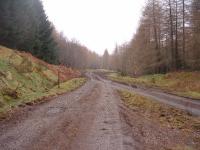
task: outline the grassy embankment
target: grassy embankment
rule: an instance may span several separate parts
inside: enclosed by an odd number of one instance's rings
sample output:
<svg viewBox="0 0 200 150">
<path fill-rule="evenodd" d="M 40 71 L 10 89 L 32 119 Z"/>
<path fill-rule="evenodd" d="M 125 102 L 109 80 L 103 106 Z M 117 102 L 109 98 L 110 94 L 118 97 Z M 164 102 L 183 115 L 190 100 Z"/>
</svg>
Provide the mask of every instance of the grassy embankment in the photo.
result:
<svg viewBox="0 0 200 150">
<path fill-rule="evenodd" d="M 0 46 L 0 116 L 4 114 L 13 108 L 23 104 L 32 103 L 36 102 L 41 101 L 45 98 L 70 91 L 74 90 L 85 83 L 86 79 L 80 77 L 80 73 L 71 69 L 67 68 L 63 66 L 57 66 L 48 64 L 36 58 L 29 54 L 19 52 Z M 58 69 L 59 71 L 61 82 L 59 89 L 57 83 L 58 79 Z"/>
<path fill-rule="evenodd" d="M 198 145 L 200 145 L 199 141 L 200 139 L 200 134 L 196 134 L 200 132 L 200 119 L 197 117 L 192 116 L 188 114 L 188 113 L 170 106 L 163 104 L 151 99 L 139 95 L 134 93 L 130 93 L 129 91 L 118 91 L 120 95 L 126 106 L 127 106 L 131 109 L 136 113 L 140 115 L 142 119 L 146 119 L 151 122 L 153 122 L 159 124 L 164 127 L 174 129 L 180 130 L 188 135 L 191 135 L 193 141 Z M 183 148 L 184 146 L 185 145 L 180 146 Z"/>
<path fill-rule="evenodd" d="M 142 76 L 137 78 L 126 76 L 121 76 L 120 74 L 116 73 L 111 73 L 107 75 L 108 78 L 114 81 L 131 85 L 138 85 L 148 87 L 152 87 L 161 89 L 167 92 L 175 94 L 181 96 L 189 97 L 191 98 L 200 99 L 200 72 L 175 72 L 173 73 L 163 74 L 159 74 Z"/>
</svg>

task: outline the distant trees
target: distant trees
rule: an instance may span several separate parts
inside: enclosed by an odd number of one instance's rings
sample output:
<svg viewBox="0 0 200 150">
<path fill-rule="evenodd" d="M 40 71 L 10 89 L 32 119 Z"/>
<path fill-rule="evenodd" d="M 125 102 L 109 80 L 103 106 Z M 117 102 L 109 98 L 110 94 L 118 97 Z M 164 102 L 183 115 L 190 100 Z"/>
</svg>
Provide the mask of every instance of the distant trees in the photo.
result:
<svg viewBox="0 0 200 150">
<path fill-rule="evenodd" d="M 121 66 L 119 65 L 123 64 L 119 61 L 121 61 L 121 53 L 120 55 L 121 51 L 122 50 L 120 50 L 118 45 L 116 45 L 114 52 L 110 57 L 110 66 L 113 70 L 122 71 Z"/>
<path fill-rule="evenodd" d="M 54 29 L 53 36 L 57 44 L 58 59 L 60 63 L 68 67 L 76 68 L 80 69 L 91 68 L 95 69 L 100 68 L 101 62 L 101 58 L 95 53 L 88 50 L 85 46 L 81 45 L 78 41 L 74 40 L 69 40 L 61 33 L 59 33 L 55 30 Z"/>
<path fill-rule="evenodd" d="M 0 0 L 0 44 L 4 45 L 8 47 L 16 49 L 30 52 L 34 55 L 48 62 L 52 63 L 56 63 L 57 61 L 56 57 L 55 44 L 54 40 L 51 35 L 53 27 L 49 21 L 46 15 L 42 4 L 40 0 Z"/>
<path fill-rule="evenodd" d="M 109 54 L 107 48 L 104 52 L 102 59 L 103 59 L 102 66 L 102 68 L 107 69 L 111 68 L 109 66 Z"/>
<path fill-rule="evenodd" d="M 48 19 L 43 8 L 42 2 L 39 0 L 0 0 L 0 44 L 6 46 L 10 48 L 21 50 L 32 53 L 33 55 L 50 63 L 57 64 L 59 63 L 67 66 L 68 67 L 83 69 L 84 68 L 100 68 L 101 61 L 99 56 L 95 53 L 90 51 L 84 46 L 80 44 L 75 40 L 70 41 L 66 39 L 62 33 L 58 33 L 54 27 Z"/>
<path fill-rule="evenodd" d="M 120 71 L 124 74 L 138 75 L 152 73 L 161 73 L 183 69 L 200 70 L 200 0 L 148 0 L 144 9 L 137 32 L 136 33 L 131 41 L 122 45 L 117 46 L 113 54 L 109 55 L 107 49 L 102 57 L 98 56 L 96 53 L 92 52 L 75 40 L 69 40 L 62 34 L 56 31 L 46 15 L 40 0 L 0 0 L 0 44 L 12 48 L 29 52 L 41 59 L 54 64 L 60 63 L 69 67 L 82 69 L 87 68 L 99 68 L 112 69 Z"/>
<path fill-rule="evenodd" d="M 163 73 L 169 71 L 173 71 L 183 69 L 200 69 L 200 41 L 200 1 L 198 0 L 147 0 L 139 26 L 137 32 L 129 43 L 117 47 L 114 53 L 111 57 L 113 61 L 111 65 L 113 69 L 118 70 L 126 74 L 137 75 L 152 73 Z"/>
</svg>

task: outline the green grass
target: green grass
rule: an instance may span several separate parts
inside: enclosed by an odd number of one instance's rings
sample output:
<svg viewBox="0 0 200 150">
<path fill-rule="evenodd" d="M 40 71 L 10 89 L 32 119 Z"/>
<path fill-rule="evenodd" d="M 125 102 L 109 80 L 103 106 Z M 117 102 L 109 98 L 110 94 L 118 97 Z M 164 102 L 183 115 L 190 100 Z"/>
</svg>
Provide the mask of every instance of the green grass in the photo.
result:
<svg viewBox="0 0 200 150">
<path fill-rule="evenodd" d="M 194 117 L 190 115 L 186 112 L 167 105 L 163 104 L 151 99 L 139 95 L 134 93 L 130 93 L 129 91 L 118 91 L 121 98 L 127 106 L 136 112 L 143 116 L 143 118 L 150 119 L 148 120 L 153 120 L 164 126 L 172 128 L 175 128 L 185 130 L 193 131 L 195 132 L 200 131 L 200 121 L 198 117 Z"/>
<path fill-rule="evenodd" d="M 42 63 L 34 58 L 28 55 L 22 55 L 19 52 L 0 46 L 0 114 L 5 113 L 9 110 L 19 105 L 30 102 L 50 96 L 54 95 L 59 94 L 73 90 L 85 83 L 85 78 L 77 78 L 66 81 L 60 84 L 60 88 L 57 88 L 57 83 L 58 77 L 56 73 L 52 70 L 50 70 L 48 64 Z M 66 78 L 67 76 L 69 74 L 66 74 Z"/>
<path fill-rule="evenodd" d="M 60 84 L 60 89 L 56 84 L 56 86 L 46 91 L 38 91 L 34 92 L 28 91 L 18 98 L 16 99 L 10 98 L 12 97 L 7 96 L 7 99 L 5 96 L 3 102 L 1 98 L 0 103 L 1 105 L 1 101 L 4 105 L 1 107 L 0 108 L 0 115 L 5 113 L 10 110 L 14 107 L 16 107 L 22 104 L 31 103 L 29 102 L 35 103 L 36 101 L 36 104 L 38 100 L 40 101 L 45 98 L 48 97 L 54 96 L 68 92 L 72 91 L 83 85 L 86 81 L 86 79 L 84 78 L 75 78 Z"/>
<path fill-rule="evenodd" d="M 182 96 L 189 97 L 197 99 L 200 99 L 200 72 L 173 72 L 175 73 L 161 74 L 149 75 L 143 76 L 136 78 L 128 76 L 121 76 L 120 74 L 116 73 L 111 73 L 107 75 L 110 80 L 114 81 L 131 85 L 139 85 L 147 87 L 151 87 L 158 88 L 177 95 Z"/>
<path fill-rule="evenodd" d="M 66 82 L 60 84 L 60 88 L 57 86 L 56 86 L 50 90 L 50 93 L 53 94 L 57 93 L 60 94 L 67 92 L 66 91 L 68 92 L 73 90 L 81 86 L 86 82 L 86 78 L 76 78 L 71 80 L 70 80 Z"/>
</svg>

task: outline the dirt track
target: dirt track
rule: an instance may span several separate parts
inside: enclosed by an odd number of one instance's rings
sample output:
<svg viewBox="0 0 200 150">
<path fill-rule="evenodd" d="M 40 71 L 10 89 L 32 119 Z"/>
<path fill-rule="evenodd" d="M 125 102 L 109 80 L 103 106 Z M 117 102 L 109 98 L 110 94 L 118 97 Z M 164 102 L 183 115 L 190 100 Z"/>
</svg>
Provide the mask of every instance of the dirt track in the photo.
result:
<svg viewBox="0 0 200 150">
<path fill-rule="evenodd" d="M 91 79 L 81 88 L 71 93 L 59 97 L 47 103 L 34 106 L 28 106 L 19 112 L 8 121 L 0 122 L 0 149 L 3 150 L 123 150 L 146 149 L 133 135 L 136 131 L 131 129 L 134 125 L 134 119 L 127 121 L 127 115 L 129 119 L 134 116 L 130 116 L 128 110 L 123 108 L 119 98 L 115 91 L 116 88 L 124 88 L 121 86 L 115 86 L 109 81 L 101 80 L 93 74 L 87 74 Z M 157 127 L 152 128 L 148 125 L 149 130 L 155 130 Z M 142 123 L 137 120 L 135 123 L 136 125 Z M 162 128 L 158 133 L 162 134 Z M 135 119 L 139 119 L 137 115 Z M 165 132 L 168 133 L 167 129 Z"/>
<path fill-rule="evenodd" d="M 193 115 L 198 116 L 200 116 L 200 100 L 194 100 L 189 98 L 181 97 L 177 96 L 172 94 L 166 93 L 161 90 L 150 88 L 133 87 L 128 85 L 120 84 L 122 83 L 113 82 L 109 80 L 105 79 L 100 76 L 96 74 L 94 74 L 95 78 L 101 81 L 106 83 L 106 82 L 111 84 L 112 86 L 112 88 L 120 90 L 128 90 L 150 98 L 154 100 L 158 101 L 162 103 L 166 103 L 167 104 L 183 110 L 188 112 Z"/>
<path fill-rule="evenodd" d="M 118 107 L 118 101 L 119 99 L 110 85 L 93 79 L 89 81 L 82 87 L 76 91 L 59 97 L 47 103 L 40 105 L 31 107 L 22 111 L 18 115 L 21 117 L 14 117 L 11 121 L 1 122 L 0 133 L 0 149 L 5 150 L 32 150 L 30 149 L 39 150 L 37 149 L 46 150 L 95 150 L 99 149 L 104 150 L 123 150 L 123 137 L 121 129 L 121 124 Z"/>
</svg>

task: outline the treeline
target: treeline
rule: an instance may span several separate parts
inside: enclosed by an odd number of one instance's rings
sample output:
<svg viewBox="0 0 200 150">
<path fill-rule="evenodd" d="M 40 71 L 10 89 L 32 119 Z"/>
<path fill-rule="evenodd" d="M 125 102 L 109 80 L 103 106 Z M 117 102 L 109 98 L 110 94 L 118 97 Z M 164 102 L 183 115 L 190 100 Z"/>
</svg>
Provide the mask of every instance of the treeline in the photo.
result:
<svg viewBox="0 0 200 150">
<path fill-rule="evenodd" d="M 137 75 L 155 73 L 164 73 L 169 71 L 173 71 L 185 69 L 194 70 L 200 70 L 200 0 L 147 0 L 143 13 L 137 32 L 131 41 L 120 46 L 116 46 L 116 48 L 113 55 L 109 57 L 110 68 L 120 71 L 125 74 Z"/>
<path fill-rule="evenodd" d="M 39 0 L 0 0 L 0 44 L 11 48 L 31 53 L 35 56 L 48 62 L 54 64 L 62 64 L 74 68 L 84 68 L 88 67 L 95 68 L 99 67 L 98 64 L 98 59 L 100 59 L 98 55 L 90 51 L 84 46 L 75 41 L 70 41 L 65 38 L 62 34 L 58 33 L 52 24 L 48 19 L 47 15 L 45 13 L 42 2 Z"/>
<path fill-rule="evenodd" d="M 200 70 L 200 0 L 148 0 L 144 9 L 140 24 L 136 33 L 131 41 L 122 45 L 117 46 L 113 54 L 109 56 L 107 49 L 102 57 L 98 56 L 96 53 L 92 52 L 75 40 L 69 40 L 62 34 L 57 32 L 45 13 L 41 0 L 0 0 L 0 44 L 11 48 L 32 53 L 33 55 L 50 63 L 57 64 L 62 64 L 69 67 L 82 69 L 89 68 L 103 68 L 117 70 L 125 74 L 137 75 L 153 73 L 164 73 L 169 71 L 184 70 L 182 69 L 196 70 Z"/>
<path fill-rule="evenodd" d="M 39 58 L 51 63 L 57 63 L 56 52 L 56 44 L 53 39 L 51 35 L 53 28 L 46 15 L 42 4 L 40 0 L 0 0 L 0 44 L 6 46 L 10 48 L 26 51 L 31 53 Z"/>
<path fill-rule="evenodd" d="M 74 40 L 69 40 L 61 33 L 59 33 L 54 30 L 53 36 L 57 44 L 58 56 L 59 63 L 69 67 L 77 68 L 80 69 L 91 68 L 95 69 L 100 68 L 101 61 L 101 57 L 94 52 L 92 52 L 86 47 L 80 44 L 78 41 Z"/>
</svg>

